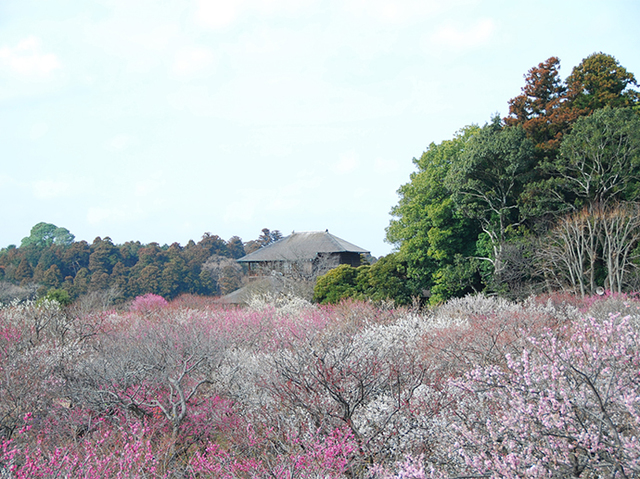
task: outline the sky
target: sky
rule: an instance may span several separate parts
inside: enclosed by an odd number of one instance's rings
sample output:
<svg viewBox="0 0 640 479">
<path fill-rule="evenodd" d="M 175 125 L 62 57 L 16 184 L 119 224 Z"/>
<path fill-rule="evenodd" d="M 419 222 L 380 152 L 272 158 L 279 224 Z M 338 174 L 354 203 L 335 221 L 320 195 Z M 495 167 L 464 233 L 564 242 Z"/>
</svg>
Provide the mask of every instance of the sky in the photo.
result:
<svg viewBox="0 0 640 479">
<path fill-rule="evenodd" d="M 597 51 L 615 56 L 622 66 L 640 77 L 640 3 L 636 0 L 507 0 L 153 0 L 0 0 L 0 248 L 19 243 L 36 223 L 45 222 L 69 229 L 80 241 L 109 236 L 116 245 L 129 241 L 165 244 L 199 241 L 206 231 L 226 239 L 239 235 L 245 242 L 258 237 L 263 227 L 283 232 L 325 230 L 381 256 L 394 250 L 384 239 L 392 207 L 398 203 L 397 191 L 415 169 L 413 162 L 433 142 L 445 141 L 466 125 L 487 123 L 495 114 L 508 114 L 508 100 L 520 94 L 526 71 L 552 56 L 560 57 L 563 79 L 585 57 Z"/>
</svg>

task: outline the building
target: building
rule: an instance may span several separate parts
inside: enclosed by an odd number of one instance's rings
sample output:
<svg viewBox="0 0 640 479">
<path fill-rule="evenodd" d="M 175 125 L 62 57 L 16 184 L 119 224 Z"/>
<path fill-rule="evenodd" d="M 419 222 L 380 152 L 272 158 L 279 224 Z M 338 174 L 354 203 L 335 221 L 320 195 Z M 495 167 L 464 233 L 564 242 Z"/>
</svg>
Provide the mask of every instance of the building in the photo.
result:
<svg viewBox="0 0 640 479">
<path fill-rule="evenodd" d="M 284 238 L 245 256 L 237 260 L 239 263 L 247 265 L 250 275 L 262 275 L 277 274 L 298 279 L 312 279 L 341 264 L 348 264 L 355 267 L 360 266 L 360 254 L 370 254 L 368 251 L 333 235 L 326 231 L 317 232 L 295 232 Z"/>
</svg>

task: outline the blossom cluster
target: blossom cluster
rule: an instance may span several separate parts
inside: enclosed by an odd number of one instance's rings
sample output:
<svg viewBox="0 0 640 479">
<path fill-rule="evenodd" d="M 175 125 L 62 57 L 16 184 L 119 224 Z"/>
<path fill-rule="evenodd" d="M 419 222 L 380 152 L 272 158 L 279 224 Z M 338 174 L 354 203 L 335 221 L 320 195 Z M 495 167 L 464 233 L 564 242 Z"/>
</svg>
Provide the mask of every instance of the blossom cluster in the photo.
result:
<svg viewBox="0 0 640 479">
<path fill-rule="evenodd" d="M 169 304 L 152 297 L 139 299 L 126 310 L 80 312 L 47 303 L 12 304 L 0 308 L 0 478 L 102 477 L 321 478 L 570 477 L 640 477 L 640 303 L 633 297 L 610 295 L 583 299 L 561 294 L 535 298 L 519 303 L 481 296 L 453 300 L 437 308 L 419 311 L 351 301 L 331 306 L 317 306 L 292 298 L 256 298 L 248 308 L 221 306 L 202 299 L 181 298 Z"/>
</svg>

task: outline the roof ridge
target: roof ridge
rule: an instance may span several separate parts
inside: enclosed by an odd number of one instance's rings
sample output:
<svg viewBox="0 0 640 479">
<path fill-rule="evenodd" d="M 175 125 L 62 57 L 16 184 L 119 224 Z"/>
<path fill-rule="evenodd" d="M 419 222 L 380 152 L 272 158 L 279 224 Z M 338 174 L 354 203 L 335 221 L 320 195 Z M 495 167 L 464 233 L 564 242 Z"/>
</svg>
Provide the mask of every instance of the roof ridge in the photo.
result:
<svg viewBox="0 0 640 479">
<path fill-rule="evenodd" d="M 303 258 L 307 259 L 311 259 L 319 253 L 366 253 L 368 251 L 354 244 L 340 238 L 324 230 L 325 231 L 304 232 L 294 233 L 244 256 L 237 260 L 241 262 L 254 261 L 290 261 Z"/>
</svg>

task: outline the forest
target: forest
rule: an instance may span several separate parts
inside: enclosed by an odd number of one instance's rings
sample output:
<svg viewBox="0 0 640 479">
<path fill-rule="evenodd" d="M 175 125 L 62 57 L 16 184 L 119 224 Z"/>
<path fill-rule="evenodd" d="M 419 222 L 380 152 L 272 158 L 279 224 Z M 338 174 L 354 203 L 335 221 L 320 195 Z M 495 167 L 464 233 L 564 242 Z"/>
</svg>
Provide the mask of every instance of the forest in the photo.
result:
<svg viewBox="0 0 640 479">
<path fill-rule="evenodd" d="M 451 140 L 431 144 L 419 159 L 413 159 L 417 170 L 399 190 L 400 200 L 391 213 L 393 217 L 387 230 L 387 240 L 397 246 L 398 261 L 403 266 L 411 291 L 430 290 L 430 302 L 436 304 L 449 298 L 480 291 L 516 299 L 557 290 L 570 291 L 580 295 L 591 294 L 598 288 L 620 292 L 639 290 L 640 184 L 640 109 L 636 78 L 610 55 L 595 53 L 584 59 L 563 82 L 559 74 L 560 60 L 554 56 L 528 71 L 521 95 L 509 100 L 509 115 L 504 118 L 495 117 L 482 127 L 474 125 L 461 128 Z"/>
<path fill-rule="evenodd" d="M 157 243 L 143 244 L 136 240 L 116 246 L 109 237 L 102 238 L 98 237 L 90 244 L 85 241 L 74 241 L 75 237 L 66 228 L 42 222 L 33 227 L 29 236 L 24 238 L 19 247 L 11 246 L 0 250 L 0 302 L 8 303 L 15 299 L 32 299 L 49 295 L 57 299 L 64 298 L 68 303 L 91 294 L 110 295 L 110 300 L 119 303 L 146 294 L 156 294 L 170 300 L 182 294 L 193 294 L 217 296 L 224 295 L 240 287 L 243 274 L 242 269 L 235 260 L 282 237 L 280 231 L 264 228 L 257 239 L 244 243 L 239 237 L 235 236 L 226 241 L 216 235 L 205 233 L 199 242 L 190 241 L 183 247 L 177 243 L 161 246 Z"/>
<path fill-rule="evenodd" d="M 220 304 L 216 298 L 242 286 L 244 274 L 236 259 L 282 238 L 280 231 L 264 229 L 256 240 L 224 239 L 208 233 L 184 246 L 129 242 L 116 246 L 109 237 L 80 242 L 64 227 L 39 222 L 19 244 L 0 250 L 0 478 L 44 478 L 404 479 L 485 478 L 640 478 L 640 101 L 635 77 L 610 55 L 595 52 L 576 66 L 564 81 L 559 75 L 560 60 L 553 57 L 528 70 L 521 95 L 509 100 L 509 115 L 459 129 L 451 139 L 427 146 L 407 184 L 401 186 L 386 234 L 395 252 L 357 267 L 342 265 L 317 278 L 312 297 L 255 293 L 244 307 Z"/>
<path fill-rule="evenodd" d="M 411 298 L 425 297 L 434 305 L 451 298 L 481 292 L 515 299 L 562 290 L 581 295 L 592 294 L 599 288 L 619 292 L 640 290 L 640 109 L 636 78 L 607 53 L 593 53 L 576 66 L 564 81 L 560 76 L 560 60 L 553 56 L 528 71 L 522 93 L 509 101 L 509 116 L 495 116 L 483 126 L 469 125 L 461 128 L 452 139 L 430 145 L 419 159 L 413 159 L 416 169 L 409 182 L 398 189 L 399 202 L 392 210 L 386 238 L 397 250 L 385 258 L 386 272 L 382 281 L 372 281 L 368 265 L 355 270 L 343 266 L 319 279 L 315 297 L 320 302 L 333 302 L 347 297 L 364 299 L 385 296 L 407 305 Z M 374 284 L 395 284 L 390 288 L 380 290 Z"/>
</svg>

